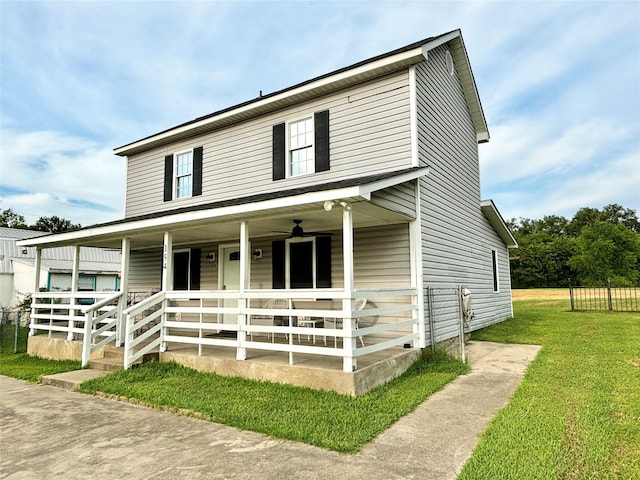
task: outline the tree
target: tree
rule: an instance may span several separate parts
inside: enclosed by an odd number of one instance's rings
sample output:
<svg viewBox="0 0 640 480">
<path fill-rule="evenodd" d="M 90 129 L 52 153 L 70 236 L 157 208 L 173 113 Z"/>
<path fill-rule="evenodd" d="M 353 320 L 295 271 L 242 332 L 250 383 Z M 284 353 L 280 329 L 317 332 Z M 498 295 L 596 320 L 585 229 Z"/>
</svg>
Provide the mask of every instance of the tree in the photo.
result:
<svg viewBox="0 0 640 480">
<path fill-rule="evenodd" d="M 34 225 L 30 227 L 31 229 L 53 233 L 58 233 L 75 230 L 81 228 L 81 224 L 74 224 L 69 220 L 57 217 L 58 216 L 53 216 L 49 217 L 40 217 Z"/>
<path fill-rule="evenodd" d="M 16 213 L 11 209 L 4 209 L 0 214 L 0 226 L 4 227 L 17 228 L 27 228 L 24 216 L 20 215 Z"/>
<path fill-rule="evenodd" d="M 597 221 L 592 224 L 584 227 L 576 240 L 576 253 L 569 261 L 569 265 L 576 270 L 581 284 L 586 285 L 605 285 L 609 278 L 614 286 L 624 286 L 637 285 L 640 278 L 640 234 L 629 229 L 622 223 L 614 223 L 607 221 Z"/>
</svg>

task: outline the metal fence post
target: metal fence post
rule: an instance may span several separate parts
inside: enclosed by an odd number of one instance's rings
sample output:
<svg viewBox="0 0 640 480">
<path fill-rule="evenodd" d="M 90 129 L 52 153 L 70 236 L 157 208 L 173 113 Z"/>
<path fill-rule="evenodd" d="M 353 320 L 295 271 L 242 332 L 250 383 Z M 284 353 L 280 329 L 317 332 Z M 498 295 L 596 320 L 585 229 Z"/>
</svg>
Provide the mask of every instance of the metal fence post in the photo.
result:
<svg viewBox="0 0 640 480">
<path fill-rule="evenodd" d="M 607 284 L 608 300 L 608 307 L 609 311 L 612 311 L 613 309 L 612 305 L 611 286 L 611 281 L 609 277 Z"/>
<path fill-rule="evenodd" d="M 569 278 L 569 287 L 570 299 L 571 311 L 574 311 L 574 306 L 575 308 L 574 301 L 574 296 L 573 287 L 571 283 L 571 281 Z"/>
</svg>

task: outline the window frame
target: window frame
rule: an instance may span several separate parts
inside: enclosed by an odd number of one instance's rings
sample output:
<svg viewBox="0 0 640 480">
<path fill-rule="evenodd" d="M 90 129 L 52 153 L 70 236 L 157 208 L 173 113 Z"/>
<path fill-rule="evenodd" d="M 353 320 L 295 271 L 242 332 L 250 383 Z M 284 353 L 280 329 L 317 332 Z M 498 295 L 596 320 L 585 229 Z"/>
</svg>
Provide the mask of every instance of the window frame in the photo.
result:
<svg viewBox="0 0 640 480">
<path fill-rule="evenodd" d="M 173 155 L 173 180 L 172 178 L 173 186 L 173 200 L 179 200 L 193 197 L 194 181 L 194 153 L 193 149 L 186 149 L 188 150 L 176 151 Z M 180 156 L 189 154 L 190 168 L 190 173 L 187 175 L 178 175 L 178 161 Z M 179 196 L 179 178 L 184 178 L 189 176 L 190 180 L 189 195 Z"/>
<path fill-rule="evenodd" d="M 297 239 L 291 238 L 285 239 L 285 289 L 291 289 L 291 279 L 290 248 L 291 244 L 296 244 L 308 242 L 312 244 L 311 248 L 312 264 L 312 286 L 308 288 L 317 289 L 317 253 L 316 236 L 310 236 Z"/>
<path fill-rule="evenodd" d="M 307 175 L 311 175 L 316 173 L 315 133 L 316 135 L 315 117 L 313 113 L 294 119 L 289 120 L 285 122 L 285 178 L 292 178 L 301 177 Z M 311 129 L 310 133 L 311 139 L 311 143 L 301 148 L 292 149 L 291 144 L 292 135 L 291 130 L 292 125 L 309 121 L 311 125 Z M 311 169 L 303 173 L 295 174 L 292 173 L 293 168 L 293 152 L 303 150 L 306 149 L 310 150 L 312 159 L 307 159 L 306 162 L 311 165 Z"/>
<path fill-rule="evenodd" d="M 498 251 L 492 247 L 491 252 L 491 262 L 492 278 L 493 282 L 492 285 L 493 293 L 500 293 L 499 269 Z"/>
</svg>

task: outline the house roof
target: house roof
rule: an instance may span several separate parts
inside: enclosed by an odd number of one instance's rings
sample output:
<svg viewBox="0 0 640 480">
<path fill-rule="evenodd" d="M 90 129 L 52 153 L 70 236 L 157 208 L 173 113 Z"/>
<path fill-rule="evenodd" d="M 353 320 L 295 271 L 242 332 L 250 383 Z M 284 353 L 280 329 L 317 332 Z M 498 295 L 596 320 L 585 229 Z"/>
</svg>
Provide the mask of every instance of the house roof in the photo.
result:
<svg viewBox="0 0 640 480">
<path fill-rule="evenodd" d="M 384 208 L 374 205 L 370 202 L 372 193 L 428 174 L 428 167 L 414 167 L 406 169 L 284 190 L 148 214 L 91 226 L 68 232 L 19 241 L 20 246 L 39 246 L 45 248 L 53 246 L 78 244 L 117 247 L 123 237 L 132 236 L 139 240 L 156 238 L 169 228 L 191 230 L 190 237 L 185 233 L 184 242 L 203 241 L 204 237 L 211 241 L 215 238 L 222 239 L 228 233 L 228 239 L 237 238 L 237 224 L 242 220 L 251 220 L 253 231 L 266 236 L 292 227 L 288 223 L 290 218 L 296 218 L 297 212 L 305 212 L 305 218 L 327 219 L 330 215 L 341 226 L 341 214 L 325 212 L 322 206 L 325 201 L 346 201 L 358 205 L 355 209 L 356 223 L 367 225 L 373 215 L 382 215 L 388 222 L 397 222 L 401 215 L 397 212 L 385 212 Z"/>
<path fill-rule="evenodd" d="M 79 266 L 79 273 L 97 275 L 115 275 L 120 271 L 121 265 L 120 263 L 85 261 L 80 261 Z M 57 273 L 68 274 L 72 273 L 72 262 L 63 260 L 43 259 L 41 262 L 41 269 L 45 270 L 51 273 Z M 33 266 L 36 260 L 32 258 L 22 259 L 24 258 L 13 258 L 12 262 Z"/>
<path fill-rule="evenodd" d="M 0 227 L 0 273 L 9 274 L 13 272 L 11 262 L 13 260 L 33 261 L 35 257 L 35 248 L 17 243 L 22 240 L 48 238 L 51 234 L 39 231 L 16 229 L 5 227 Z M 118 271 L 121 260 L 121 255 L 120 251 L 99 248 L 83 247 L 80 251 L 80 262 L 92 262 L 104 264 L 111 264 L 113 270 Z M 63 262 L 70 270 L 74 256 L 74 248 L 69 246 L 52 248 L 42 251 L 42 261 Z"/>
<path fill-rule="evenodd" d="M 171 142 L 203 133 L 234 123 L 304 101 L 399 70 L 428 59 L 428 51 L 448 42 L 455 63 L 479 142 L 489 141 L 489 133 L 460 29 L 434 37 L 430 37 L 386 53 L 311 79 L 295 85 L 195 119 L 114 149 L 114 153 L 123 156 L 130 155 Z"/>
<path fill-rule="evenodd" d="M 514 248 L 518 247 L 518 243 L 492 200 L 490 199 L 481 201 L 481 209 L 483 213 L 498 234 L 507 246 L 509 248 Z"/>
</svg>

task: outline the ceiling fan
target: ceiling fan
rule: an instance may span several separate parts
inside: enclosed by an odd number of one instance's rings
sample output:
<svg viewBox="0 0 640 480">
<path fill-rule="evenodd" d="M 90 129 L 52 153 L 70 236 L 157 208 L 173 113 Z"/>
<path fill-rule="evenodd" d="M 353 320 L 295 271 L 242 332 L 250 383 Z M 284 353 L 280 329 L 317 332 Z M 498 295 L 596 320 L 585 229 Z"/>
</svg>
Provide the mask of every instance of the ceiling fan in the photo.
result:
<svg viewBox="0 0 640 480">
<path fill-rule="evenodd" d="M 299 219 L 292 219 L 293 223 L 295 224 L 292 229 L 289 236 L 286 238 L 301 238 L 307 236 L 321 236 L 319 235 L 325 236 L 332 235 L 328 232 L 305 232 L 300 224 L 303 222 Z M 277 233 L 290 233 L 288 232 L 280 231 L 282 232 Z"/>
</svg>

